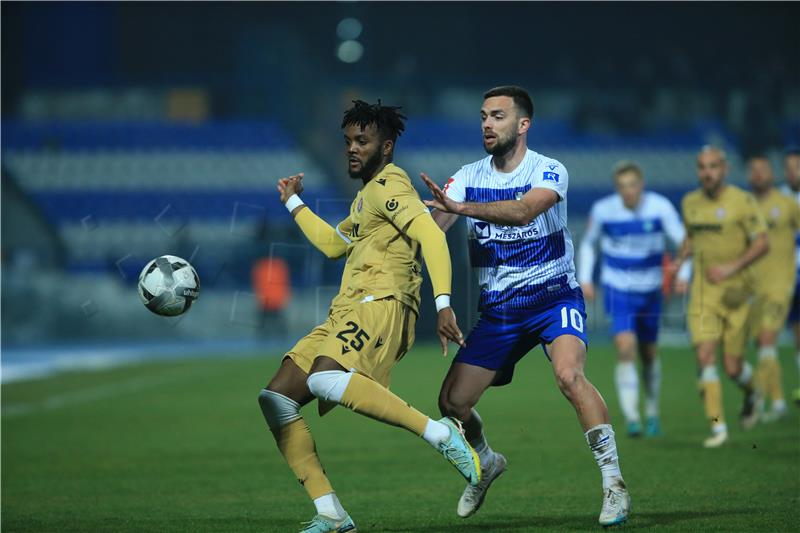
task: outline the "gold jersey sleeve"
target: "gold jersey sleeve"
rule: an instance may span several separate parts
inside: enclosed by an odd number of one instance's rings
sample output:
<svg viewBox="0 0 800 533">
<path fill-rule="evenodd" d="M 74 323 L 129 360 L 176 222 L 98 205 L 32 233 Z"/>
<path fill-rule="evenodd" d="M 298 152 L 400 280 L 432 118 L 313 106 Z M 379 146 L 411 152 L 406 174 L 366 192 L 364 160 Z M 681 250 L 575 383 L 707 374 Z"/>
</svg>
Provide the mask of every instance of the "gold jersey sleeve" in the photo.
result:
<svg viewBox="0 0 800 533">
<path fill-rule="evenodd" d="M 695 271 L 693 278 L 693 291 L 705 283 L 705 273 L 708 266 L 731 262 L 742 256 L 756 236 L 767 231 L 766 223 L 754 197 L 745 191 L 733 185 L 727 185 L 717 198 L 710 198 L 701 190 L 692 191 L 683 198 L 682 205 L 683 216 L 688 236 L 691 240 Z M 747 269 L 719 285 L 738 285 L 752 280 L 751 269 Z"/>
<path fill-rule="evenodd" d="M 758 205 L 761 212 L 766 221 L 769 241 L 769 251 L 765 256 L 755 262 L 753 266 L 757 287 L 760 293 L 771 294 L 781 297 L 791 293 L 794 287 L 796 272 L 795 236 L 800 226 L 800 205 L 793 199 L 774 189 L 758 201 Z"/>
<path fill-rule="evenodd" d="M 405 172 L 394 164 L 389 164 L 374 178 L 361 189 L 351 205 L 349 222 L 337 226 L 349 228 L 347 235 L 351 242 L 348 246 L 346 263 L 339 294 L 333 303 L 348 303 L 393 297 L 409 306 L 417 314 L 420 300 L 419 290 L 421 283 L 421 264 L 417 258 L 419 245 L 403 232 L 415 217 L 428 212 Z"/>
</svg>

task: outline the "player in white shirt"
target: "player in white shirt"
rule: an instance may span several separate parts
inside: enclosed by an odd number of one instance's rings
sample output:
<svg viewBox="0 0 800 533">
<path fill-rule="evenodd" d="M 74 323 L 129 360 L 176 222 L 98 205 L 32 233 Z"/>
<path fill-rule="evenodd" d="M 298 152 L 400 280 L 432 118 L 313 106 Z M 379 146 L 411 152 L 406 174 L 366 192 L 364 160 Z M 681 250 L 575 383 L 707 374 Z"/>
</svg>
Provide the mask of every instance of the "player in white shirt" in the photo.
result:
<svg viewBox="0 0 800 533">
<path fill-rule="evenodd" d="M 630 437 L 639 437 L 643 432 L 639 408 L 639 382 L 635 362 L 637 351 L 641 358 L 646 397 L 645 405 L 646 425 L 644 431 L 647 436 L 660 435 L 659 398 L 661 379 L 660 362 L 657 357 L 657 339 L 662 297 L 663 271 L 662 267 L 666 235 L 677 249 L 682 245 L 685 233 L 679 214 L 667 198 L 657 193 L 645 190 L 642 169 L 631 161 L 621 161 L 614 166 L 613 175 L 616 193 L 600 199 L 594 203 L 591 209 L 586 231 L 579 250 L 579 279 L 586 299 L 590 301 L 595 298 L 593 273 L 596 261 L 595 246 L 599 238 L 602 256 L 601 273 L 606 314 L 611 318 L 611 328 L 618 355 L 615 378 L 618 397 Z"/>
<path fill-rule="evenodd" d="M 474 407 L 488 386 L 509 384 L 516 362 L 540 343 L 551 363 L 559 389 L 573 405 L 602 475 L 604 499 L 599 521 L 603 525 L 621 524 L 628 516 L 631 501 L 620 471 L 613 429 L 602 397 L 584 375 L 587 341 L 584 326 L 586 316 L 582 293 L 575 277 L 572 240 L 567 227 L 566 197 L 569 175 L 561 163 L 526 148 L 526 137 L 533 115 L 533 104 L 526 90 L 515 86 L 504 86 L 485 92 L 481 114 L 484 148 L 490 156 L 461 168 L 441 190 L 428 176 L 422 176 L 435 198 L 426 204 L 437 209 L 433 217 L 444 230 L 451 226 L 459 214 L 467 217 L 470 260 L 479 277 L 481 317 L 456 356 L 442 386 L 439 400 L 440 410 L 463 421 L 466 437 L 481 457 L 482 479 L 477 487 L 467 486 L 458 504 L 458 516 L 467 517 L 479 510 L 490 484 L 506 469 L 506 458 L 489 448 L 480 417 Z"/>
<path fill-rule="evenodd" d="M 793 149 L 786 152 L 784 159 L 784 170 L 786 183 L 782 189 L 785 193 L 795 197 L 800 204 L 800 149 Z M 797 234 L 796 241 L 796 246 L 798 275 L 793 300 L 792 306 L 789 313 L 788 320 L 793 330 L 795 339 L 795 345 L 797 350 L 796 361 L 799 371 L 800 369 L 800 233 Z M 793 391 L 792 396 L 795 403 L 800 405 L 800 386 Z"/>
</svg>

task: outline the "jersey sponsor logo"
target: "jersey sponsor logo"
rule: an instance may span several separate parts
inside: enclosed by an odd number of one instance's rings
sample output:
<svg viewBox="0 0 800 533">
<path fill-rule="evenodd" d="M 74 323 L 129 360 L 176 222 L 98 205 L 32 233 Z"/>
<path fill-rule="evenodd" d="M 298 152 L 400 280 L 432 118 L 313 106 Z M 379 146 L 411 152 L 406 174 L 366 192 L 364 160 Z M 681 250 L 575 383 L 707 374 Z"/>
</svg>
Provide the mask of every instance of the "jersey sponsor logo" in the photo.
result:
<svg viewBox="0 0 800 533">
<path fill-rule="evenodd" d="M 544 181 L 548 181 L 559 182 L 559 174 L 558 174 L 554 172 L 544 172 L 543 175 L 543 179 Z"/>
<path fill-rule="evenodd" d="M 722 225 L 718 224 L 689 224 L 689 232 L 713 232 L 718 233 L 722 231 Z"/>
<path fill-rule="evenodd" d="M 522 229 L 514 227 L 501 227 L 501 231 L 495 232 L 494 237 L 492 238 L 499 240 L 519 240 L 539 236 L 539 229 L 531 224 L 522 228 Z"/>
<path fill-rule="evenodd" d="M 392 211 L 396 210 L 399 204 L 398 204 L 397 200 L 393 198 L 389 200 L 388 200 L 385 205 L 386 209 L 391 212 Z"/>
</svg>

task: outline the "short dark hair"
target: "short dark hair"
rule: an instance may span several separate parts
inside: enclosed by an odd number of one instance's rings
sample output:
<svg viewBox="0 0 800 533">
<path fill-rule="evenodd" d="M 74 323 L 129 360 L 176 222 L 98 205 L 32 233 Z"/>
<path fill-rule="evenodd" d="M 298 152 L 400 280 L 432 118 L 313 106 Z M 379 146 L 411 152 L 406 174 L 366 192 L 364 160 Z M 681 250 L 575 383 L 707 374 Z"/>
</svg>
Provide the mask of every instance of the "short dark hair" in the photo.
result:
<svg viewBox="0 0 800 533">
<path fill-rule="evenodd" d="M 643 179 L 643 172 L 640 166 L 634 162 L 630 160 L 621 160 L 614 165 L 612 169 L 613 178 L 616 180 L 618 176 L 624 173 L 630 172 L 634 172 L 638 176 L 640 180 Z"/>
<path fill-rule="evenodd" d="M 534 115 L 534 106 L 531 98 L 528 92 L 522 87 L 514 85 L 507 85 L 493 88 L 483 94 L 484 100 L 492 97 L 501 96 L 507 96 L 512 98 L 516 107 L 523 112 L 523 115 L 532 119 Z"/>
<path fill-rule="evenodd" d="M 353 100 L 353 106 L 344 112 L 344 116 L 341 125 L 342 130 L 349 125 L 359 125 L 362 130 L 372 123 L 375 127 L 383 140 L 390 139 L 394 142 L 401 135 L 405 128 L 404 120 L 407 118 L 397 111 L 402 108 L 398 106 L 383 106 L 379 98 L 377 104 L 370 104 L 361 100 Z"/>
<path fill-rule="evenodd" d="M 784 155 L 784 159 L 792 156 L 800 156 L 800 148 L 796 147 L 792 147 L 792 148 L 787 149 Z"/>
</svg>

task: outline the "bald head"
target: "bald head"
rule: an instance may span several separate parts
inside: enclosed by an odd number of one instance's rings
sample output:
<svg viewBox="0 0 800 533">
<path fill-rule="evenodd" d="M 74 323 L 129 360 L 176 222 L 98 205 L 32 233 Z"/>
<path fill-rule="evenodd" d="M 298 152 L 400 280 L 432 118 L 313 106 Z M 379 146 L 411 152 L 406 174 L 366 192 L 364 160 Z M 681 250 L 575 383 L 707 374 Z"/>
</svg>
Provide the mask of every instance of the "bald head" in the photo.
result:
<svg viewBox="0 0 800 533">
<path fill-rule="evenodd" d="M 724 179 L 727 173 L 727 161 L 725 152 L 720 148 L 712 146 L 704 146 L 699 152 L 697 156 L 697 170 L 698 176 L 701 186 L 706 194 L 713 197 L 717 195 L 723 186 Z"/>
</svg>

